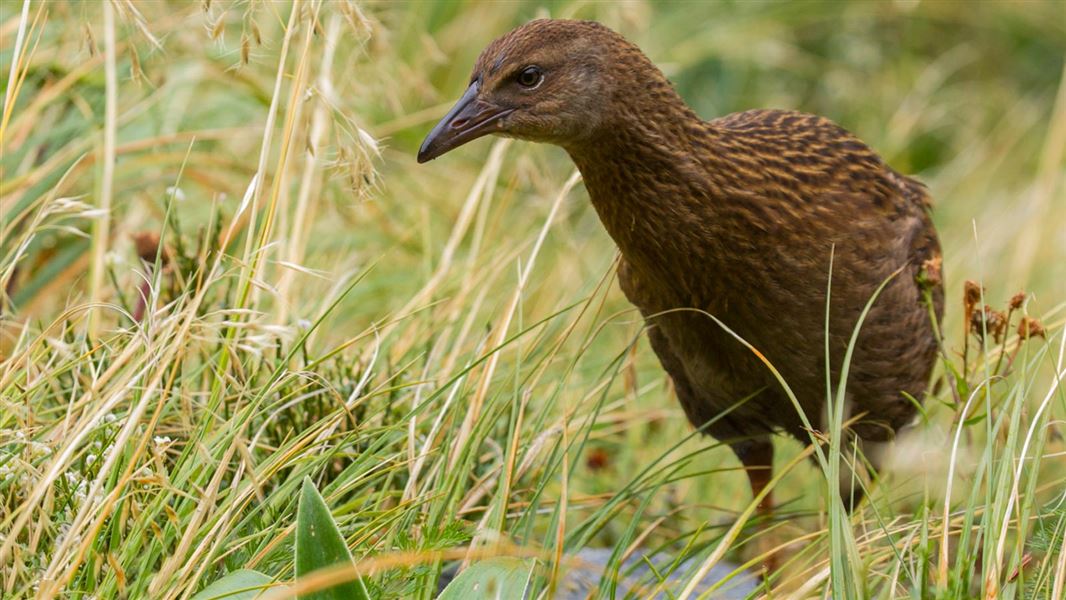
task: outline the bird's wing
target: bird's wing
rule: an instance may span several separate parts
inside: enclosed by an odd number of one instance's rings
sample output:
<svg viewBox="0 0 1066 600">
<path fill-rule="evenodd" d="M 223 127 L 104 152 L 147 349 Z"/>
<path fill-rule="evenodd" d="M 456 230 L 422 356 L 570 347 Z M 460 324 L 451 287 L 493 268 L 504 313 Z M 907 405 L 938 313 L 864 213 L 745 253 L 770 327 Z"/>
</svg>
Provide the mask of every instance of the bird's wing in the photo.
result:
<svg viewBox="0 0 1066 600">
<path fill-rule="evenodd" d="M 901 194 L 908 202 L 925 210 L 930 210 L 932 207 L 932 200 L 927 187 L 924 183 L 910 177 L 905 176 L 886 166 L 885 170 L 889 179 L 893 181 L 899 189 Z"/>
</svg>

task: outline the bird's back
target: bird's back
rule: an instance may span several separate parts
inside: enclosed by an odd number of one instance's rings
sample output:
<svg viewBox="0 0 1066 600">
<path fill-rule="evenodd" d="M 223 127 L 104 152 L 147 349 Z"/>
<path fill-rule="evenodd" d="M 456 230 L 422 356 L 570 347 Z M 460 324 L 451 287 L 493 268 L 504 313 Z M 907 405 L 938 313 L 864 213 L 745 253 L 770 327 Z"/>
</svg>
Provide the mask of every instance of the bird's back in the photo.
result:
<svg viewBox="0 0 1066 600">
<path fill-rule="evenodd" d="M 706 264 L 691 264 L 692 276 L 703 281 L 686 285 L 684 293 L 666 293 L 666 282 L 639 265 L 625 264 L 619 272 L 624 292 L 647 316 L 687 307 L 709 312 L 756 347 L 783 374 L 813 420 L 818 421 L 826 393 L 825 330 L 829 329 L 830 371 L 835 383 L 849 339 L 861 312 L 881 284 L 887 281 L 864 323 L 850 368 L 849 387 L 856 410 L 869 412 L 863 437 L 885 438 L 913 416 L 914 406 L 905 395 L 922 396 L 935 357 L 936 342 L 917 278 L 926 264 L 939 260 L 939 245 L 928 213 L 929 197 L 923 184 L 894 172 L 877 154 L 845 129 L 822 117 L 788 111 L 756 110 L 733 114 L 706 123 L 706 148 L 697 147 L 694 156 L 705 157 L 703 180 L 711 182 L 702 219 L 716 221 L 702 248 L 691 248 L 689 255 Z M 654 347 L 678 386 L 689 416 L 698 426 L 747 393 L 769 388 L 712 432 L 718 437 L 780 428 L 802 436 L 799 420 L 776 382 L 755 355 L 703 315 L 684 311 L 652 318 Z M 935 314 L 942 314 L 942 293 L 938 284 L 930 288 Z M 828 326 L 826 312 L 831 254 L 833 263 Z"/>
</svg>

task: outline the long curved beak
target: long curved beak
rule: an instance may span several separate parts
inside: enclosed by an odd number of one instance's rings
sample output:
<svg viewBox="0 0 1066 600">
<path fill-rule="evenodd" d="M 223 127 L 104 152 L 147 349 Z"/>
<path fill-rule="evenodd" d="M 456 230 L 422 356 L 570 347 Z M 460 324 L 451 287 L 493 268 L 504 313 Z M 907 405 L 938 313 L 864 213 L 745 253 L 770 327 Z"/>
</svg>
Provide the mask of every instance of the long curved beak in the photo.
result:
<svg viewBox="0 0 1066 600">
<path fill-rule="evenodd" d="M 455 105 L 430 132 L 423 142 L 417 156 L 418 163 L 424 163 L 468 142 L 488 134 L 498 127 L 503 117 L 511 113 L 514 109 L 505 109 L 478 99 L 479 83 L 474 81 Z"/>
</svg>

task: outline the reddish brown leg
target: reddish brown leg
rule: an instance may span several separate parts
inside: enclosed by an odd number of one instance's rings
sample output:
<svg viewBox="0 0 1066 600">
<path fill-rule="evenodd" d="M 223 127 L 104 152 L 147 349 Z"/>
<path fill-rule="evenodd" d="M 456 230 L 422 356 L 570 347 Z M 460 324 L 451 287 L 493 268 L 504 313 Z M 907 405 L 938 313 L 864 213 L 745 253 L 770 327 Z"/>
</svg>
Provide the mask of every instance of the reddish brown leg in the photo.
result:
<svg viewBox="0 0 1066 600">
<path fill-rule="evenodd" d="M 744 466 L 754 498 L 761 493 L 772 479 L 773 445 L 769 438 L 757 438 L 732 445 L 732 449 Z M 766 530 L 771 524 L 773 513 L 772 489 L 763 498 L 756 507 L 757 525 L 759 532 L 756 545 L 757 553 L 764 554 L 774 547 Z M 776 555 L 771 554 L 763 560 L 764 576 L 777 569 Z"/>
</svg>

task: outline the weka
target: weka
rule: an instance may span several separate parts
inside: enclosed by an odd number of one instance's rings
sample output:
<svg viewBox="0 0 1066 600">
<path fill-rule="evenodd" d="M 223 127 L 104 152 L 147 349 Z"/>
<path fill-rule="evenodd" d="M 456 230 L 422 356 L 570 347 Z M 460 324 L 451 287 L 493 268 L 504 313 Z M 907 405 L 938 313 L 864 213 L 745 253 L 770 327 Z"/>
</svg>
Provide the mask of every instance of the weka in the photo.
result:
<svg viewBox="0 0 1066 600">
<path fill-rule="evenodd" d="M 711 318 L 710 314 L 758 350 L 782 375 L 815 428 L 824 426 L 828 382 L 834 391 L 850 339 L 863 310 L 880 285 L 887 281 L 866 317 L 851 358 L 846 399 L 854 433 L 868 450 L 911 421 L 927 386 L 938 348 L 925 290 L 940 321 L 944 296 L 939 277 L 940 251 L 925 186 L 892 170 L 864 143 L 826 118 L 783 110 L 751 110 L 704 122 L 685 104 L 659 69 L 633 44 L 596 21 L 535 20 L 495 40 L 481 53 L 464 96 L 428 135 L 417 155 L 421 163 L 489 133 L 562 146 L 579 169 L 596 211 L 622 253 L 617 273 L 623 293 L 644 315 L 651 345 L 671 379 L 691 424 L 730 444 L 748 473 L 754 495 L 771 479 L 772 433 L 782 430 L 805 442 L 812 440 L 784 389 L 759 357 Z M 843 487 L 846 501 L 859 495 Z M 877 452 L 866 453 L 876 469 Z M 831 263 L 832 287 L 826 308 Z M 771 507 L 768 495 L 759 510 Z"/>
</svg>

